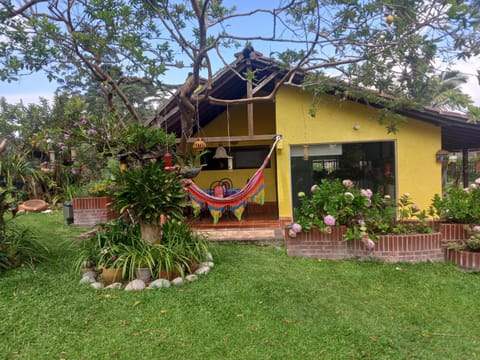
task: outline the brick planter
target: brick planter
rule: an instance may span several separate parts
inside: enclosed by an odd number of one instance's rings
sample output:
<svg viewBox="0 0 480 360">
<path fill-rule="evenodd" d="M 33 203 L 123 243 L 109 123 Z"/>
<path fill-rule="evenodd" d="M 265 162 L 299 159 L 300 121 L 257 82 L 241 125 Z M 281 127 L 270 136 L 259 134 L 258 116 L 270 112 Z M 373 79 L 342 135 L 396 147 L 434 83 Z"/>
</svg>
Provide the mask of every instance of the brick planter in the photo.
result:
<svg viewBox="0 0 480 360">
<path fill-rule="evenodd" d="M 444 261 L 444 253 L 442 247 L 442 238 L 441 233 L 402 235 L 390 235 L 380 236 L 373 250 L 367 250 L 361 241 L 348 241 L 342 240 L 346 230 L 346 227 L 334 227 L 331 234 L 322 233 L 315 229 L 307 233 L 300 232 L 295 238 L 290 238 L 287 231 L 285 238 L 286 242 L 287 254 L 291 256 L 317 258 L 324 259 L 341 259 L 356 258 L 364 260 L 369 259 L 377 259 L 388 262 L 407 262 L 440 261 Z"/>
<path fill-rule="evenodd" d="M 119 216 L 112 206 L 113 199 L 109 197 L 83 197 L 73 199 L 73 216 L 74 220 L 73 225 L 80 226 L 93 226 L 99 223 L 105 223 Z"/>
<path fill-rule="evenodd" d="M 367 250 L 361 241 L 356 240 L 347 242 L 349 252 L 355 257 L 363 260 L 370 259 L 376 259 L 388 262 L 408 262 L 412 263 L 428 261 L 432 261 L 437 262 L 444 261 L 444 253 L 442 247 L 442 236 L 440 232 L 425 234 L 411 234 L 385 235 L 379 236 L 373 250 Z"/>
<path fill-rule="evenodd" d="M 446 242 L 449 243 L 454 242 L 457 240 L 463 240 L 468 239 L 468 235 L 465 229 L 465 224 L 449 223 L 441 223 L 440 226 L 440 231 L 442 235 L 442 239 Z"/>
<path fill-rule="evenodd" d="M 449 249 L 445 249 L 445 260 L 450 261 L 457 265 L 458 268 L 465 271 L 474 272 L 480 271 L 480 252 L 474 252 L 462 250 Z"/>
<path fill-rule="evenodd" d="M 347 242 L 342 239 L 347 227 L 341 226 L 339 227 L 332 227 L 332 231 L 330 234 L 321 232 L 314 228 L 309 233 L 301 232 L 294 238 L 289 237 L 287 229 L 285 236 L 286 247 L 288 256 L 299 257 L 305 257 L 325 259 L 344 259 L 350 257 L 347 248 Z"/>
</svg>

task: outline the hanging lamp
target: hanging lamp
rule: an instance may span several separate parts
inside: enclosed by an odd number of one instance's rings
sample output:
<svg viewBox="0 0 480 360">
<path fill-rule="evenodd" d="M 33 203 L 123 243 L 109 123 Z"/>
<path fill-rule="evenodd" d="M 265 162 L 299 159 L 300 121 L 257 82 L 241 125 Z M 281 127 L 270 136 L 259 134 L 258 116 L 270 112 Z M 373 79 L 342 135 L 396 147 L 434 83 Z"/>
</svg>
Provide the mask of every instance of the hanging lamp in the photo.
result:
<svg viewBox="0 0 480 360">
<path fill-rule="evenodd" d="M 228 159 L 229 157 L 225 148 L 220 144 L 217 148 L 213 157 L 215 159 Z"/>
</svg>

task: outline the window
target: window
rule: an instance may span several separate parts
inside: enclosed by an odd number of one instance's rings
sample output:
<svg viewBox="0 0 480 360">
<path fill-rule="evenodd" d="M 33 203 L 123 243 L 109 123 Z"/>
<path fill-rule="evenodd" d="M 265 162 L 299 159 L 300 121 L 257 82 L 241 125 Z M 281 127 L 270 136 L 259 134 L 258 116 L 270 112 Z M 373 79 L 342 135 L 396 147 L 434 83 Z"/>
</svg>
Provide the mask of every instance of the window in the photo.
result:
<svg viewBox="0 0 480 360">
<path fill-rule="evenodd" d="M 233 158 L 233 169 L 258 169 L 262 164 L 269 151 L 269 146 L 253 146 L 251 147 L 232 147 L 229 152 Z M 227 159 L 214 159 L 216 148 L 208 148 L 209 151 L 206 155 L 202 156 L 202 164 L 208 164 L 202 168 L 205 170 L 224 170 L 228 169 L 228 164 Z M 266 167 L 270 167 L 270 162 L 269 162 Z"/>
</svg>

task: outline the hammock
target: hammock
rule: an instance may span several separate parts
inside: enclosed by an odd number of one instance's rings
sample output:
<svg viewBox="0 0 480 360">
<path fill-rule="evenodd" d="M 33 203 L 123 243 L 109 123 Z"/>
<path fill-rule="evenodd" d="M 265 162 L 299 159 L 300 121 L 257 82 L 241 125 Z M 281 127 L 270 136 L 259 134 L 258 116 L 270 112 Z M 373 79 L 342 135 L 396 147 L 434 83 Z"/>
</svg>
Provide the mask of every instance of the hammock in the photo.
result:
<svg viewBox="0 0 480 360">
<path fill-rule="evenodd" d="M 273 144 L 268 154 L 260 167 L 254 174 L 243 188 L 235 194 L 225 197 L 217 197 L 209 194 L 199 187 L 190 179 L 183 179 L 195 216 L 196 216 L 203 210 L 208 210 L 213 219 L 214 224 L 216 224 L 227 208 L 240 221 L 248 202 L 264 205 L 264 180 L 263 171 L 268 163 L 277 143 L 282 138 L 277 135 Z"/>
</svg>

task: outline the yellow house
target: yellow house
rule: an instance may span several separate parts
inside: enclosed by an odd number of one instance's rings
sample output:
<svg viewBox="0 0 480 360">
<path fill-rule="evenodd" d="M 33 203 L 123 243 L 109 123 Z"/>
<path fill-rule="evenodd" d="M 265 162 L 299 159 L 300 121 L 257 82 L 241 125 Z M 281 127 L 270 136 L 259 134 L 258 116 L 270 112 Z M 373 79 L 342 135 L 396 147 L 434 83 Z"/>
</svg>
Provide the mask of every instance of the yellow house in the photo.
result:
<svg viewBox="0 0 480 360">
<path fill-rule="evenodd" d="M 211 193 L 215 184 L 224 178 L 235 188 L 242 188 L 261 165 L 271 146 L 276 135 L 281 135 L 268 165 L 264 170 L 265 202 L 264 206 L 248 205 L 242 221 L 275 221 L 280 225 L 293 221 L 293 208 L 298 204 L 298 192 L 309 193 L 312 185 L 324 178 L 352 179 L 358 187 L 371 189 L 393 197 L 408 192 L 421 209 L 428 209 L 434 194 L 442 192 L 442 169 L 446 169 L 439 150 L 462 151 L 480 147 L 480 126 L 468 123 L 465 115 L 442 112 L 432 108 L 402 111 L 408 122 L 399 125 L 397 133 L 388 133 L 385 126 L 379 123 L 379 106 L 368 105 L 358 101 L 343 100 L 333 95 L 325 94 L 316 102 L 316 109 L 312 113 L 313 94 L 302 88 L 300 75 L 280 87 L 273 98 L 267 97 L 284 71 L 275 62 L 254 52 L 249 58 L 238 57 L 236 61 L 216 74 L 209 96 L 216 99 L 231 100 L 230 104 L 219 104 L 203 100 L 197 103 L 198 116 L 196 120 L 195 133 L 191 138 L 192 143 L 201 136 L 210 151 L 202 160 L 207 164 L 194 181 L 201 188 Z M 180 134 L 180 120 L 176 102 L 173 97 L 150 123 Z M 227 159 L 214 159 L 218 147 L 223 147 L 231 158 L 231 165 Z M 235 99 L 244 98 L 249 94 L 257 98 L 253 104 L 235 104 Z M 255 72 L 255 81 L 248 83 L 240 77 L 248 70 Z"/>
</svg>

